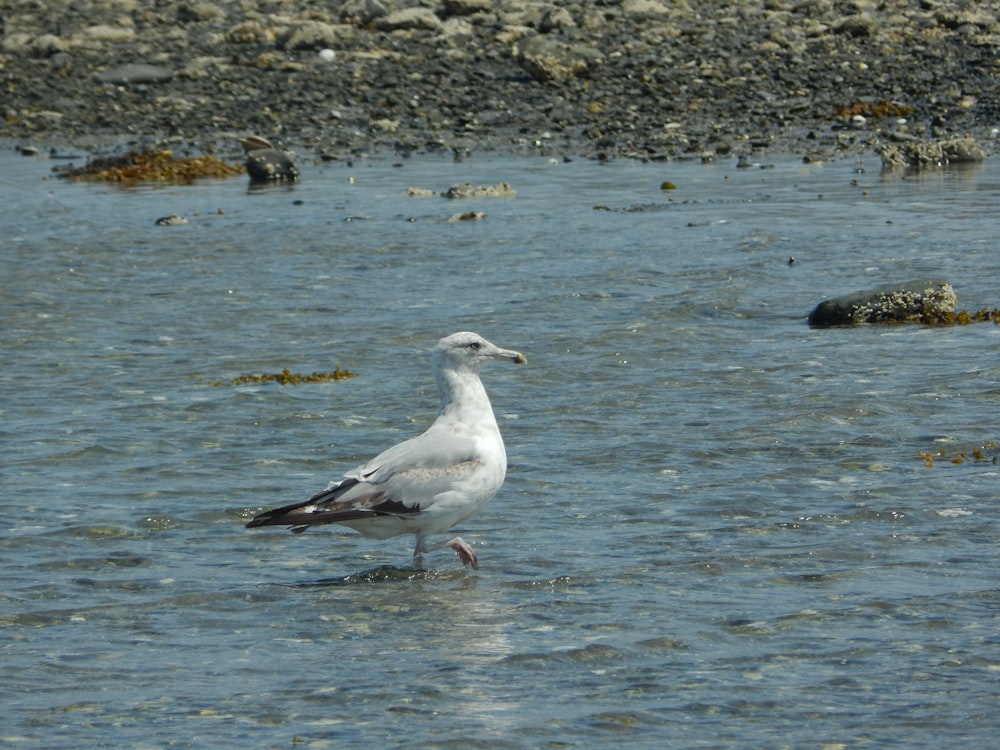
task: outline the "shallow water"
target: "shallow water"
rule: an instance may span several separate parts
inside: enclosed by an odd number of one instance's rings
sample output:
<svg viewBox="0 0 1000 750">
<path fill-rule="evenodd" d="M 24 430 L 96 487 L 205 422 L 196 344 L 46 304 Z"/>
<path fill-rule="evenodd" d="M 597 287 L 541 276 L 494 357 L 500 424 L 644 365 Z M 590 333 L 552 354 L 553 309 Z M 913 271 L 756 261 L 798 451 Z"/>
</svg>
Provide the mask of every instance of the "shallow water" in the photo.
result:
<svg viewBox="0 0 1000 750">
<path fill-rule="evenodd" d="M 809 330 L 805 315 L 823 298 L 922 276 L 946 277 L 967 309 L 1000 305 L 995 209 L 1000 197 L 999 163 L 919 175 L 882 175 L 877 163 L 768 161 L 772 168 L 479 158 L 304 164 L 302 185 L 249 192 L 243 179 L 134 190 L 50 179 L 50 161 L 0 156 L 8 188 L 0 207 L 2 519 L 0 625 L 1 744 L 13 747 L 432 747 L 888 747 L 989 746 L 1000 726 L 997 448 L 970 452 L 1000 435 L 996 325 Z M 427 352 L 440 336 L 468 328 L 529 357 L 527 367 L 496 366 L 484 374 L 509 449 L 508 481 L 488 508 L 460 530 L 480 555 L 481 569 L 467 572 L 447 549 L 429 556 L 429 573 L 408 572 L 411 539 L 373 541 L 331 528 L 298 535 L 242 527 L 257 510 L 298 499 L 432 420 L 437 402 Z M 465 201 L 405 196 L 406 188 L 511 182 L 519 196 Z M 358 377 L 316 385 L 212 384 L 285 368 L 301 373 L 347 368 Z M 154 220 L 173 211 L 189 217 L 186 226 L 154 227 Z M 484 211 L 483 221 L 443 221 L 462 211 Z"/>
</svg>

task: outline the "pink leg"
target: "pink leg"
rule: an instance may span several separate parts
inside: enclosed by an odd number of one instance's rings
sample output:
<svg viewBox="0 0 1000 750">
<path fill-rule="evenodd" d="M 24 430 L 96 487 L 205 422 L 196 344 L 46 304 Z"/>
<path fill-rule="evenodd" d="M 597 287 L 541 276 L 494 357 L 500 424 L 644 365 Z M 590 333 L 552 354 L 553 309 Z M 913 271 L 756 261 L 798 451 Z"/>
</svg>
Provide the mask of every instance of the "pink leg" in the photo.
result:
<svg viewBox="0 0 1000 750">
<path fill-rule="evenodd" d="M 478 559 L 471 547 L 460 537 L 456 537 L 446 542 L 442 546 L 447 546 L 453 549 L 465 566 L 470 566 L 474 569 L 478 569 Z"/>
<path fill-rule="evenodd" d="M 478 559 L 470 545 L 464 541 L 461 537 L 454 537 L 448 541 L 428 546 L 424 543 L 422 539 L 418 540 L 414 553 L 413 564 L 416 569 L 422 569 L 423 561 L 423 553 L 446 547 L 453 549 L 465 566 L 470 566 L 476 570 L 478 567 Z"/>
</svg>

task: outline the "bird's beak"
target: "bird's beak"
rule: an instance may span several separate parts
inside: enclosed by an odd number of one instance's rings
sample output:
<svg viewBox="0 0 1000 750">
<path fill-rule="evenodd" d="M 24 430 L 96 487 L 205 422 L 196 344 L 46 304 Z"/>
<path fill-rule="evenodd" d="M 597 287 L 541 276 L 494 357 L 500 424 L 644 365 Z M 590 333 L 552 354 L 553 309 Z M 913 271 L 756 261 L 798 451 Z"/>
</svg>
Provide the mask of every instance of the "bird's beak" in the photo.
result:
<svg viewBox="0 0 1000 750">
<path fill-rule="evenodd" d="M 500 350 L 499 356 L 504 359 L 508 359 L 516 364 L 525 364 L 528 362 L 522 353 L 510 350 Z"/>
</svg>

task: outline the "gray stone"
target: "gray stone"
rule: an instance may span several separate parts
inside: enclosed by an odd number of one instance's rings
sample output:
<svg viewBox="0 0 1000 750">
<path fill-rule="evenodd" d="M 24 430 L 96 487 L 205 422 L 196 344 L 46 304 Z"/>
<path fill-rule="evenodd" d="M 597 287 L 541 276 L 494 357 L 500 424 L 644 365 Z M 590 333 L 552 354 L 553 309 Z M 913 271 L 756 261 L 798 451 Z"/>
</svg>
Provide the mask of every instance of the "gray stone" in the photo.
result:
<svg viewBox="0 0 1000 750">
<path fill-rule="evenodd" d="M 274 31 L 264 26 L 257 19 L 249 19 L 234 25 L 225 32 L 224 37 L 226 41 L 235 44 L 269 44 L 274 43 L 275 39 Z"/>
<path fill-rule="evenodd" d="M 576 28 L 576 24 L 571 14 L 567 9 L 560 7 L 549 7 L 544 10 L 539 19 L 539 30 L 543 33 L 548 33 L 560 29 Z"/>
<path fill-rule="evenodd" d="M 982 162 L 985 157 L 984 151 L 974 139 L 966 137 L 937 141 L 918 140 L 884 144 L 880 147 L 879 152 L 884 168 L 889 169 L 908 167 L 939 167 L 951 164 L 961 164 Z"/>
<path fill-rule="evenodd" d="M 442 22 L 430 8 L 416 7 L 407 8 L 392 12 L 383 18 L 376 21 L 376 27 L 385 31 L 408 30 L 421 30 L 436 31 L 441 28 Z"/>
<path fill-rule="evenodd" d="M 342 20 L 364 25 L 370 24 L 388 15 L 389 11 L 386 5 L 379 0 L 345 0 L 341 5 L 338 12 Z"/>
<path fill-rule="evenodd" d="M 668 4 L 657 0 L 622 0 L 621 7 L 623 14 L 632 18 L 650 20 L 667 18 L 675 10 L 691 10 L 686 0 L 674 0 Z"/>
<path fill-rule="evenodd" d="M 517 62 L 534 77 L 541 81 L 559 81 L 584 74 L 601 63 L 605 57 L 595 48 L 583 45 L 571 45 L 542 36 L 523 37 L 515 47 Z"/>
<path fill-rule="evenodd" d="M 31 51 L 34 39 L 31 34 L 20 32 L 7 33 L 0 38 L 0 50 L 6 53 L 15 54 L 22 54 Z"/>
<path fill-rule="evenodd" d="M 69 48 L 68 43 L 63 39 L 57 36 L 50 34 L 43 34 L 35 39 L 32 44 L 32 51 L 36 56 L 43 57 L 51 57 L 61 52 L 66 52 Z"/>
<path fill-rule="evenodd" d="M 173 72 L 169 69 L 163 67 L 145 64 L 125 64 L 96 74 L 95 77 L 99 82 L 119 85 L 150 84 L 168 82 L 173 76 Z"/>
<path fill-rule="evenodd" d="M 179 5 L 177 9 L 177 18 L 178 22 L 184 24 L 188 23 L 209 22 L 220 21 L 226 19 L 226 11 L 214 3 L 202 1 L 186 2 Z"/>
<path fill-rule="evenodd" d="M 321 49 L 331 47 L 335 43 L 337 36 L 335 27 L 319 21 L 307 21 L 291 27 L 278 36 L 278 46 L 284 50 Z"/>
<path fill-rule="evenodd" d="M 493 0 L 443 0 L 443 6 L 447 14 L 461 16 L 470 15 L 481 12 L 487 12 L 491 10 L 493 6 Z"/>
<path fill-rule="evenodd" d="M 872 16 L 864 13 L 845 17 L 833 27 L 834 32 L 856 37 L 868 37 L 875 36 L 878 29 L 878 25 L 876 21 Z"/>
<path fill-rule="evenodd" d="M 102 43 L 114 43 L 129 42 L 134 40 L 136 36 L 136 32 L 133 28 L 122 26 L 115 26 L 108 24 L 99 24 L 83 28 L 76 37 L 80 39 L 91 42 Z"/>
</svg>

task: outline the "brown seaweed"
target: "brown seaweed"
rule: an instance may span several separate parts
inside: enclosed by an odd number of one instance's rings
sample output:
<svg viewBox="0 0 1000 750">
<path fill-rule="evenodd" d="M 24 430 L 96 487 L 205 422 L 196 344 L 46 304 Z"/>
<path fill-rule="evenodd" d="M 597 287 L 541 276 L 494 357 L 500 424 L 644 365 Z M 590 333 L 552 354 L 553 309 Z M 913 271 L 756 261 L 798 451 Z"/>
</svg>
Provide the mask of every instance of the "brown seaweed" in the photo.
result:
<svg viewBox="0 0 1000 750">
<path fill-rule="evenodd" d="M 238 385 L 252 383 L 276 382 L 280 385 L 296 385 L 337 381 L 357 376 L 348 370 L 343 370 L 338 367 L 332 372 L 314 372 L 310 374 L 293 373 L 286 367 L 279 373 L 251 374 L 245 374 L 229 380 L 219 380 L 211 382 L 213 386 Z"/>
<path fill-rule="evenodd" d="M 181 158 L 175 157 L 169 149 L 148 149 L 143 151 L 131 151 L 117 157 L 98 157 L 79 167 L 69 166 L 55 171 L 58 176 L 74 180 L 132 184 L 146 182 L 162 182 L 178 184 L 190 184 L 198 178 L 226 178 L 244 174 L 242 167 L 229 164 L 211 155 L 205 155 Z"/>
</svg>

